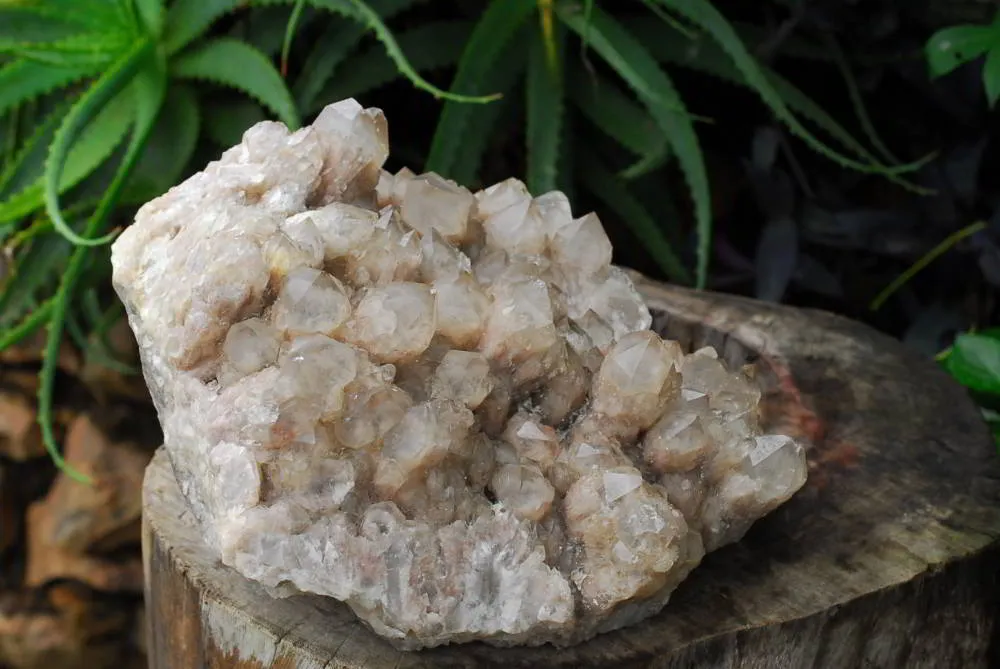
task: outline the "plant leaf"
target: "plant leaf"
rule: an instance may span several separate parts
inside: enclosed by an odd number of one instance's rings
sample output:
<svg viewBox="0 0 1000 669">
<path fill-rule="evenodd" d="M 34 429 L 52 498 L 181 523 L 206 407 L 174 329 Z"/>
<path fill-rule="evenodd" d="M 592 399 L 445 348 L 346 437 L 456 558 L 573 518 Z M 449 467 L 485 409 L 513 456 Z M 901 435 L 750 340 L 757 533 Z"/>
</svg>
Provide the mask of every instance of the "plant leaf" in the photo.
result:
<svg viewBox="0 0 1000 669">
<path fill-rule="evenodd" d="M 561 133 L 560 150 L 557 157 L 557 177 L 556 188 L 565 194 L 571 203 L 576 201 L 576 178 L 575 161 L 577 150 L 577 128 L 573 114 L 567 113 L 562 124 Z"/>
<path fill-rule="evenodd" d="M 582 35 L 587 29 L 591 47 L 633 88 L 669 141 L 685 176 L 693 203 L 698 237 L 696 284 L 697 288 L 705 288 L 707 281 L 712 230 L 712 218 L 710 188 L 703 155 L 689 115 L 671 81 L 644 47 L 638 42 L 617 21 L 595 6 L 588 28 L 582 14 L 565 10 L 560 11 L 561 17 L 573 30 Z"/>
<path fill-rule="evenodd" d="M 31 134 L 23 139 L 16 151 L 12 149 L 3 172 L 0 172 L 0 202 L 4 201 L 9 195 L 22 189 L 36 179 L 43 169 L 46 150 L 57 127 L 69 106 L 69 100 L 56 107 L 45 116 L 35 122 Z"/>
<path fill-rule="evenodd" d="M 100 30 L 112 25 L 123 25 L 126 17 L 123 13 L 123 1 L 87 0 L 44 0 L 44 2 L 7 2 L 3 9 L 4 15 L 11 11 L 29 13 L 48 21 L 79 26 L 79 30 Z"/>
<path fill-rule="evenodd" d="M 498 58 L 514 35 L 535 11 L 535 0 L 507 0 L 500 2 L 491 2 L 474 29 L 464 48 L 451 88 L 473 92 L 486 90 L 484 81 L 488 81 L 493 70 L 503 63 Z M 446 175 L 451 173 L 462 145 L 467 138 L 466 129 L 470 118 L 482 110 L 450 101 L 445 104 L 439 119 L 433 139 L 427 164 L 428 169 Z"/>
<path fill-rule="evenodd" d="M 564 111 L 562 67 L 562 54 L 565 41 L 565 31 L 553 29 L 551 47 L 546 39 L 535 39 L 530 42 L 526 88 L 527 122 L 527 159 L 526 180 L 531 193 L 540 194 L 557 189 L 559 151 Z M 550 48 L 554 48 L 554 52 L 550 54 Z"/>
<path fill-rule="evenodd" d="M 483 172 L 486 166 L 485 159 L 488 151 L 496 145 L 500 138 L 505 137 L 512 141 L 518 138 L 519 130 L 523 123 L 523 108 L 513 94 L 526 66 L 526 52 L 522 49 L 521 57 L 505 64 L 509 67 L 501 75 L 507 75 L 514 69 L 509 66 L 516 64 L 521 73 L 508 77 L 508 87 L 495 89 L 504 91 L 505 97 L 495 103 L 481 109 L 466 125 L 468 136 L 456 158 L 451 173 L 455 180 L 472 188 L 485 186 Z M 504 174 L 495 178 L 503 178 L 510 175 Z"/>
<path fill-rule="evenodd" d="M 135 121 L 132 137 L 117 173 L 87 225 L 83 233 L 89 237 L 101 231 L 136 163 L 154 125 L 163 103 L 167 78 L 165 65 L 155 52 L 141 52 L 146 61 L 136 77 L 130 91 L 135 95 Z M 38 421 L 46 447 L 55 464 L 73 478 L 87 483 L 88 478 L 75 471 L 65 463 L 58 451 L 52 425 L 52 407 L 55 378 L 62 333 L 78 281 L 92 253 L 82 244 L 74 250 L 55 296 L 48 328 L 38 393 Z"/>
<path fill-rule="evenodd" d="M 87 239 L 78 235 L 68 226 L 63 218 L 59 202 L 59 196 L 62 176 L 69 151 L 80 133 L 100 111 L 104 106 L 127 86 L 153 51 L 154 44 L 148 38 L 140 40 L 127 52 L 88 89 L 72 107 L 55 134 L 45 166 L 44 189 L 46 211 L 57 231 L 75 244 L 82 246 L 92 246 L 103 245 L 112 239 L 108 236 L 96 239 Z"/>
<path fill-rule="evenodd" d="M 91 174 L 108 158 L 123 139 L 132 121 L 132 106 L 130 97 L 121 93 L 105 107 L 83 131 L 66 156 L 59 185 L 59 192 L 63 193 Z M 45 175 L 43 173 L 31 184 L 10 197 L 0 204 L 0 226 L 16 221 L 44 206 L 45 202 Z"/>
<path fill-rule="evenodd" d="M 294 6 L 288 21 L 286 27 L 281 49 L 280 64 L 280 72 L 283 77 L 287 76 L 287 64 L 292 42 L 294 37 L 307 0 L 294 0 Z"/>
<path fill-rule="evenodd" d="M 646 110 L 623 93 L 615 83 L 597 74 L 590 76 L 579 68 L 571 68 L 567 90 L 577 109 L 599 129 L 631 152 L 641 157 L 639 161 L 625 170 L 621 176 L 631 179 L 639 177 L 662 165 L 669 156 L 669 147 L 666 139 Z"/>
<path fill-rule="evenodd" d="M 928 40 L 925 47 L 925 54 L 931 78 L 936 78 L 949 73 L 960 66 L 977 58 L 992 48 L 1000 45 L 1000 32 L 996 26 L 960 25 L 942 29 L 932 35 Z"/>
<path fill-rule="evenodd" d="M 0 4 L 0 42 L 42 43 L 56 41 L 79 33 L 88 27 L 71 16 L 61 15 L 54 11 L 48 11 L 42 6 Z"/>
<path fill-rule="evenodd" d="M 863 163 L 848 157 L 832 149 L 815 137 L 791 112 L 782 97 L 775 89 L 756 60 L 747 50 L 739 36 L 722 14 L 707 0 L 644 0 L 648 3 L 656 2 L 670 7 L 704 29 L 730 57 L 748 86 L 754 90 L 777 117 L 796 135 L 815 151 L 844 167 L 867 173 L 892 173 L 893 169 L 874 163 Z"/>
<path fill-rule="evenodd" d="M 464 123 L 464 140 L 459 147 L 447 172 L 438 172 L 470 187 L 478 183 L 485 153 L 503 128 L 511 128 L 514 133 L 523 121 L 523 109 L 515 106 L 513 92 L 523 79 L 527 63 L 527 50 L 520 46 L 530 38 L 531 27 L 525 24 L 522 28 L 522 34 L 509 43 L 497 62 L 481 83 L 493 90 L 502 92 L 504 97 L 494 103 L 479 108 Z M 429 158 L 425 170 L 437 171 L 431 168 Z"/>
<path fill-rule="evenodd" d="M 428 92 L 437 98 L 458 102 L 481 104 L 491 102 L 497 98 L 497 94 L 482 95 L 461 94 L 442 90 L 425 80 L 411 65 L 392 33 L 375 10 L 362 0 L 310 0 L 314 6 L 355 17 L 369 27 L 395 64 L 401 75 L 410 81 L 417 88 Z M 351 10 L 345 12 L 343 8 L 344 4 L 350 5 Z M 521 2 L 524 0 L 509 0 L 513 2 Z"/>
<path fill-rule="evenodd" d="M 7 280 L 0 295 L 0 317 L 5 325 L 16 319 L 21 318 L 34 304 L 40 291 L 53 285 L 58 281 L 60 270 L 65 263 L 71 247 L 69 241 L 58 235 L 44 234 L 33 240 L 27 251 L 19 252 L 11 275 Z"/>
<path fill-rule="evenodd" d="M 293 100 L 282 78 L 269 59 L 258 50 L 236 39 L 223 37 L 207 41 L 190 50 L 178 55 L 170 64 L 171 74 L 179 79 L 202 79 L 243 91 L 274 112 L 290 129 L 295 130 L 300 126 L 298 114 Z"/>
<path fill-rule="evenodd" d="M 401 48 L 413 54 L 411 65 L 420 72 L 453 65 L 458 61 L 473 26 L 469 21 L 442 21 L 422 24 L 400 34 L 398 40 Z M 372 47 L 347 59 L 338 69 L 337 76 L 329 80 L 324 88 L 316 97 L 317 102 L 306 108 L 309 113 L 315 113 L 323 102 L 359 96 L 390 82 L 399 76 L 394 64 L 382 48 Z"/>
<path fill-rule="evenodd" d="M 352 52 L 369 30 L 365 24 L 354 21 L 332 23 L 317 42 L 304 63 L 301 74 L 293 87 L 295 97 L 301 110 L 313 109 L 320 94 L 337 69 Z M 385 21 L 423 0 L 371 0 L 369 4 Z M 412 52 L 410 63 L 418 73 L 422 68 L 417 64 L 417 60 L 422 54 L 420 49 L 413 49 L 401 36 L 396 39 L 402 52 Z"/>
<path fill-rule="evenodd" d="M 605 166 L 591 151 L 580 150 L 577 165 L 581 181 L 593 194 L 619 215 L 633 233 L 645 246 L 651 257 L 670 278 L 680 283 L 690 284 L 691 280 L 690 274 L 678 257 L 656 222 L 639 201 L 630 193 L 622 179 Z M 596 45 L 598 40 L 591 44 Z"/>
<path fill-rule="evenodd" d="M 870 305 L 871 311 L 876 311 L 897 291 L 921 271 L 964 239 L 988 229 L 988 224 L 984 221 L 977 221 L 951 234 L 932 248 L 897 277 L 873 299 Z"/>
<path fill-rule="evenodd" d="M 195 149 L 201 126 L 201 114 L 194 91 L 187 85 L 175 85 L 170 89 L 152 132 L 131 178 L 131 184 L 148 195 L 147 199 L 163 193 L 179 180 Z M 233 119 L 226 115 L 225 123 L 232 123 Z"/>
<path fill-rule="evenodd" d="M 1000 394 L 1000 340 L 990 335 L 965 333 L 957 337 L 950 354 L 945 361 L 946 368 L 961 384 L 975 391 L 995 395 Z"/>
<path fill-rule="evenodd" d="M 96 71 L 93 65 L 63 68 L 22 60 L 14 60 L 0 67 L 0 114 L 21 103 L 71 84 L 82 79 Z"/>
<path fill-rule="evenodd" d="M 116 59 L 118 55 L 128 48 L 134 39 L 132 35 L 112 33 L 108 35 L 83 35 L 71 37 L 54 43 L 37 44 L 7 43 L 0 42 L 0 54 L 7 54 L 33 62 L 57 68 L 68 69 L 83 67 L 90 67 L 95 70 L 104 69 Z"/>
<path fill-rule="evenodd" d="M 155 37 L 159 37 L 163 29 L 165 11 L 164 0 L 134 0 L 137 16 L 146 32 L 150 35 Z"/>
<path fill-rule="evenodd" d="M 280 59 L 289 19 L 294 10 L 285 5 L 257 6 L 256 1 L 251 11 L 237 21 L 233 21 L 231 26 L 224 34 L 254 46 L 275 63 Z M 305 29 L 318 14 L 313 7 L 305 7 L 299 19 L 300 30 Z M 291 4 L 296 0 L 287 0 L 286 5 Z"/>
<path fill-rule="evenodd" d="M 888 148 L 879 135 L 868 113 L 866 105 L 848 61 L 838 42 L 832 35 L 826 39 L 834 62 L 843 77 L 851 103 L 859 123 L 870 144 L 881 154 L 884 160 L 891 163 L 897 163 L 901 162 Z"/>
<path fill-rule="evenodd" d="M 54 304 L 54 296 L 32 309 L 24 319 L 15 326 L 0 333 L 0 351 L 5 350 L 19 343 L 36 332 L 45 325 L 51 314 Z"/>
<path fill-rule="evenodd" d="M 654 26 L 647 21 L 635 21 L 627 24 L 630 32 L 644 43 L 657 60 L 703 72 L 739 86 L 747 85 L 734 63 L 715 42 L 701 41 L 694 45 L 676 40 L 664 40 Z M 880 164 L 878 159 L 859 142 L 820 106 L 792 84 L 773 72 L 767 72 L 766 75 L 772 86 L 789 107 L 816 125 L 858 156 L 874 165 Z M 881 173 L 891 180 L 919 194 L 925 194 L 925 190 L 896 176 L 898 174 L 918 169 L 935 157 L 931 155 L 917 161 L 891 168 L 885 166 Z"/>
<path fill-rule="evenodd" d="M 367 28 L 363 25 L 352 22 L 338 22 L 327 27 L 319 39 L 303 65 L 301 73 L 292 88 L 299 110 L 312 110 L 327 81 L 333 76 L 338 65 L 351 53 L 367 32 Z"/>
<path fill-rule="evenodd" d="M 168 55 L 173 55 L 204 34 L 213 23 L 225 14 L 233 11 L 245 4 L 245 0 L 176 0 L 170 4 L 165 18 L 164 33 L 164 47 Z"/>
<path fill-rule="evenodd" d="M 106 189 L 87 225 L 85 234 L 92 235 L 100 232 L 117 203 L 119 196 L 130 178 L 141 156 L 163 106 L 167 85 L 167 76 L 166 63 L 153 51 L 144 53 L 146 62 L 136 75 L 128 92 L 134 96 L 135 119 L 131 138 L 125 153 L 112 181 Z M 64 277 L 64 285 L 71 274 L 67 271 Z"/>
</svg>

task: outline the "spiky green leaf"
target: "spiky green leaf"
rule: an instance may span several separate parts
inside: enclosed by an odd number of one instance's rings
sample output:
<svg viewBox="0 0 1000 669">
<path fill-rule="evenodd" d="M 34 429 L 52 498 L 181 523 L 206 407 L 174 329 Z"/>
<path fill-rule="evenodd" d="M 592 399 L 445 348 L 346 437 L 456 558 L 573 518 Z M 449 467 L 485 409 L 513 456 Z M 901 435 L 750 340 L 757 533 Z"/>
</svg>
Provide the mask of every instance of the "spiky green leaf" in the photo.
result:
<svg viewBox="0 0 1000 669">
<path fill-rule="evenodd" d="M 391 31 L 376 11 L 365 0 L 309 0 L 314 6 L 354 17 L 367 25 L 384 47 L 388 56 L 392 59 L 401 75 L 417 88 L 425 91 L 438 98 L 456 102 L 480 104 L 492 102 L 497 98 L 497 94 L 478 95 L 465 92 L 445 91 L 432 84 L 422 77 L 412 65 Z M 349 11 L 344 9 L 345 5 L 350 6 Z M 524 0 L 512 0 L 516 3 Z"/>
<path fill-rule="evenodd" d="M 103 69 L 115 61 L 116 57 L 128 48 L 135 38 L 132 34 L 116 31 L 99 34 L 75 35 L 58 41 L 47 43 L 0 42 L 0 54 L 9 54 L 15 57 L 55 68 L 68 69 L 87 67 L 94 69 Z"/>
<path fill-rule="evenodd" d="M 214 22 L 224 15 L 244 5 L 246 0 L 176 0 L 170 4 L 165 18 L 164 31 L 164 46 L 168 55 L 173 55 L 204 34 Z"/>
<path fill-rule="evenodd" d="M 463 51 L 451 89 L 474 92 L 486 92 L 485 86 L 493 70 L 503 63 L 497 58 L 535 10 L 535 0 L 511 0 L 503 2 L 492 2 L 478 22 Z M 436 129 L 427 163 L 429 169 L 444 174 L 451 173 L 462 145 L 467 140 L 466 129 L 470 119 L 484 110 L 449 101 L 444 106 Z"/>
<path fill-rule="evenodd" d="M 847 58 L 834 36 L 829 36 L 826 40 L 834 62 L 841 73 L 843 79 L 856 116 L 862 129 L 872 146 L 882 155 L 883 159 L 891 163 L 901 163 L 888 148 L 878 133 L 872 120 Z"/>
<path fill-rule="evenodd" d="M 276 62 L 280 58 L 284 40 L 287 30 L 292 11 L 286 6 L 278 6 L 256 7 L 244 17 L 234 22 L 227 34 L 243 41 L 257 48 L 270 59 Z M 311 19 L 319 14 L 311 6 L 303 9 L 299 18 L 299 25 L 309 25 Z M 283 71 L 283 77 L 288 75 Z"/>
<path fill-rule="evenodd" d="M 713 41 L 701 40 L 691 43 L 680 40 L 664 40 L 656 26 L 646 21 L 633 20 L 626 24 L 630 32 L 641 41 L 657 60 L 711 75 L 738 86 L 746 86 L 746 82 L 729 56 Z M 842 146 L 870 164 L 879 164 L 878 159 L 824 109 L 791 83 L 769 70 L 766 75 L 774 89 L 790 108 L 838 141 Z M 928 158 L 894 168 L 886 168 L 885 172 L 892 181 L 906 185 L 896 174 L 916 169 L 927 162 Z M 920 191 L 911 184 L 909 189 Z"/>
<path fill-rule="evenodd" d="M 325 85 L 332 77 L 339 64 L 348 57 L 368 31 L 366 26 L 355 22 L 337 22 L 327 27 L 306 59 L 300 74 L 292 88 L 299 109 L 312 110 Z"/>
<path fill-rule="evenodd" d="M 22 251 L 17 254 L 15 263 L 0 295 L 0 321 L 6 325 L 22 317 L 32 307 L 43 290 L 51 289 L 58 281 L 61 268 L 65 266 L 71 247 L 70 243 L 59 235 L 43 234 L 32 240 L 26 251 Z"/>
<path fill-rule="evenodd" d="M 31 134 L 25 137 L 16 148 L 12 148 L 4 169 L 0 174 L 0 203 L 37 180 L 43 169 L 47 148 L 59 124 L 69 107 L 69 101 L 65 101 L 34 123 Z"/>
<path fill-rule="evenodd" d="M 645 48 L 618 22 L 598 8 L 594 8 L 589 27 L 581 13 L 564 8 L 559 10 L 562 18 L 574 31 L 580 34 L 587 30 L 591 47 L 633 88 L 669 141 L 687 182 L 693 203 L 699 243 L 696 282 L 697 288 L 704 288 L 707 282 L 712 226 L 711 200 L 709 182 L 703 155 L 690 117 L 672 82 Z"/>
<path fill-rule="evenodd" d="M 774 87 L 757 60 L 749 53 L 739 36 L 722 14 L 707 0 L 644 0 L 648 3 L 658 3 L 669 7 L 705 30 L 730 57 L 748 86 L 755 91 L 776 116 L 796 135 L 816 152 L 844 167 L 867 173 L 895 174 L 905 170 L 885 166 L 878 162 L 860 162 L 830 148 L 806 128 L 790 110 L 785 101 Z"/>
<path fill-rule="evenodd" d="M 637 178 L 662 165 L 669 156 L 669 146 L 667 140 L 647 111 L 622 91 L 615 82 L 596 73 L 592 75 L 581 67 L 570 68 L 567 91 L 577 109 L 594 125 L 625 148 L 641 158 L 622 173 L 625 178 Z"/>
<path fill-rule="evenodd" d="M 31 43 L 39 43 L 55 41 L 66 38 L 86 30 L 87 26 L 71 17 L 62 16 L 53 11 L 47 11 L 41 6 L 0 4 L 0 41 Z"/>
<path fill-rule="evenodd" d="M 97 69 L 92 65 L 62 68 L 24 60 L 14 60 L 0 67 L 0 114 L 21 103 L 69 85 L 94 73 Z"/>
<path fill-rule="evenodd" d="M 483 187 L 488 184 L 483 183 L 484 159 L 488 151 L 505 137 L 511 140 L 515 139 L 519 129 L 523 123 L 523 109 L 514 94 L 509 96 L 521 75 L 511 78 L 508 89 L 497 89 L 505 91 L 505 97 L 495 103 L 483 108 L 466 124 L 467 140 L 457 155 L 450 173 L 456 182 L 472 187 Z M 526 58 L 520 58 L 521 70 L 526 66 Z"/>
<path fill-rule="evenodd" d="M 163 29 L 165 13 L 165 0 L 134 0 L 138 18 L 142 26 L 149 35 L 159 37 Z"/>
<path fill-rule="evenodd" d="M 108 104 L 83 131 L 66 156 L 57 192 L 62 193 L 79 183 L 104 163 L 125 137 L 133 118 L 132 102 L 127 95 L 120 94 Z M 0 204 L 0 227 L 22 218 L 43 207 L 45 203 L 45 175 L 42 174 L 30 185 L 18 191 Z"/>
<path fill-rule="evenodd" d="M 291 129 L 298 129 L 300 121 L 294 102 L 280 74 L 268 58 L 258 50 L 238 40 L 230 38 L 216 38 L 200 44 L 190 50 L 180 54 L 170 62 L 171 75 L 181 79 L 199 79 L 209 81 L 243 91 L 271 110 Z"/>
<path fill-rule="evenodd" d="M 561 148 L 558 155 L 557 174 L 557 189 L 563 192 L 571 203 L 577 201 L 576 194 L 576 181 L 577 175 L 575 161 L 578 148 L 576 120 L 571 113 L 567 113 L 562 126 L 562 136 L 560 144 Z"/>
<path fill-rule="evenodd" d="M 152 197 L 165 191 L 179 180 L 195 149 L 201 126 L 201 113 L 194 91 L 187 85 L 176 85 L 170 89 L 152 132 L 131 180 L 131 185 Z M 232 123 L 232 117 L 225 116 L 225 123 Z"/>
<path fill-rule="evenodd" d="M 513 138 L 523 123 L 523 108 L 516 104 L 519 84 L 523 81 L 527 64 L 527 50 L 520 46 L 530 38 L 532 26 L 525 24 L 520 32 L 506 47 L 495 66 L 488 74 L 483 84 L 503 93 L 504 97 L 496 102 L 477 109 L 477 113 L 466 120 L 464 127 L 464 138 L 446 175 L 458 182 L 470 186 L 479 185 L 484 156 L 491 145 L 496 143 L 499 138 L 506 136 Z M 425 169 L 433 172 L 429 162 Z"/>
<path fill-rule="evenodd" d="M 680 283 L 689 284 L 691 279 L 689 272 L 674 251 L 660 227 L 638 199 L 629 190 L 623 179 L 615 174 L 590 151 L 581 150 L 577 162 L 580 178 L 583 184 L 627 225 L 635 236 L 644 246 L 652 258 L 671 279 Z"/>
<path fill-rule="evenodd" d="M 165 67 L 156 54 L 143 51 L 143 62 L 129 91 L 135 96 L 135 122 L 131 139 L 118 171 L 84 230 L 84 236 L 88 238 L 101 232 L 142 151 L 162 106 L 166 88 L 167 75 Z M 86 482 L 88 478 L 76 472 L 66 464 L 58 450 L 53 430 L 52 412 L 55 377 L 63 329 L 81 275 L 92 252 L 84 246 L 78 246 L 71 257 L 55 296 L 47 331 L 47 336 L 38 392 L 38 421 L 46 448 L 55 463 L 73 478 Z"/>
<path fill-rule="evenodd" d="M 4 8 L 4 12 L 21 12 L 35 15 L 46 21 L 76 26 L 82 31 L 99 31 L 110 26 L 121 26 L 126 23 L 127 13 L 123 11 L 123 1 L 92 0 L 45 0 L 43 1 L 8 3 Z"/>
<path fill-rule="evenodd" d="M 302 71 L 292 89 L 300 109 L 313 109 L 321 92 L 341 64 L 355 49 L 369 29 L 364 23 L 354 20 L 346 22 L 338 22 L 331 24 L 319 39 L 302 66 Z M 413 6 L 422 0 L 370 0 L 370 5 L 384 21 Z M 416 71 L 422 71 L 414 60 L 422 55 L 420 49 L 414 49 L 407 44 L 402 37 L 398 37 L 397 42 L 402 52 L 411 54 L 410 61 Z"/>
<path fill-rule="evenodd" d="M 33 309 L 15 326 L 3 329 L 0 333 L 0 351 L 4 351 L 29 337 L 45 326 L 49 319 L 56 299 L 52 297 Z"/>
<path fill-rule="evenodd" d="M 399 34 L 398 39 L 401 48 L 412 55 L 411 64 L 419 73 L 453 65 L 458 62 L 463 46 L 468 39 L 473 27 L 473 23 L 462 21 L 442 21 L 423 24 Z M 316 102 L 306 110 L 314 114 L 322 104 L 351 97 L 358 97 L 396 79 L 399 75 L 394 64 L 382 48 L 373 46 L 347 59 L 338 70 L 337 76 L 327 82 L 324 88 L 316 97 Z"/>
<path fill-rule="evenodd" d="M 294 5 L 286 26 L 281 48 L 280 62 L 281 66 L 281 73 L 284 77 L 287 73 L 287 65 L 292 43 L 300 22 L 306 4 L 306 0 L 294 0 Z"/>
<path fill-rule="evenodd" d="M 531 192 L 539 194 L 556 189 L 558 161 L 564 112 L 562 52 L 565 41 L 565 30 L 553 28 L 550 47 L 548 40 L 536 39 L 530 42 L 526 86 L 526 114 L 527 158 L 526 181 Z"/>
<path fill-rule="evenodd" d="M 143 52 L 144 63 L 142 62 L 127 92 L 134 97 L 134 121 L 131 138 L 113 179 L 106 189 L 86 227 L 85 234 L 92 235 L 101 232 L 109 216 L 116 206 L 121 193 L 130 179 L 141 157 L 163 107 L 166 95 L 168 78 L 166 64 L 159 54 L 154 51 Z"/>
<path fill-rule="evenodd" d="M 111 238 L 88 239 L 80 236 L 68 226 L 63 217 L 59 201 L 60 189 L 68 153 L 79 135 L 107 104 L 126 88 L 141 71 L 142 67 L 149 62 L 155 51 L 155 45 L 148 37 L 139 40 L 79 98 L 70 110 L 54 137 L 45 166 L 44 189 L 46 211 L 57 231 L 75 244 L 82 246 L 94 246 L 106 244 Z"/>
</svg>

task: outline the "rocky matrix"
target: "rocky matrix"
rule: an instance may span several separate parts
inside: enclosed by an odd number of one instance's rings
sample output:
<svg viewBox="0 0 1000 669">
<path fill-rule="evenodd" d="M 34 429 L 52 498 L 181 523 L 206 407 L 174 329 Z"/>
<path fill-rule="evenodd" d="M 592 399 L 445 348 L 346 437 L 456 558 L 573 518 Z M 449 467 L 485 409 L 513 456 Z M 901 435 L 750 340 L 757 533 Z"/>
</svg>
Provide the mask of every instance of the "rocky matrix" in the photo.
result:
<svg viewBox="0 0 1000 669">
<path fill-rule="evenodd" d="M 650 331 L 651 315 L 625 273 L 610 264 L 612 247 L 595 214 L 575 218 L 563 193 L 530 196 L 522 182 L 507 180 L 475 194 L 434 174 L 386 173 L 387 127 L 382 113 L 348 100 L 327 107 L 311 126 L 292 133 L 279 123 L 259 123 L 215 163 L 144 207 L 113 246 L 114 285 L 127 308 L 180 487 L 222 561 L 281 596 L 303 591 L 336 597 L 396 646 L 410 649 L 477 639 L 500 645 L 576 642 L 655 614 L 707 551 L 739 539 L 752 523 L 788 499 L 806 480 L 804 449 L 786 436 L 760 433 L 759 391 L 743 374 L 727 370 L 711 349 L 689 354 Z"/>
</svg>

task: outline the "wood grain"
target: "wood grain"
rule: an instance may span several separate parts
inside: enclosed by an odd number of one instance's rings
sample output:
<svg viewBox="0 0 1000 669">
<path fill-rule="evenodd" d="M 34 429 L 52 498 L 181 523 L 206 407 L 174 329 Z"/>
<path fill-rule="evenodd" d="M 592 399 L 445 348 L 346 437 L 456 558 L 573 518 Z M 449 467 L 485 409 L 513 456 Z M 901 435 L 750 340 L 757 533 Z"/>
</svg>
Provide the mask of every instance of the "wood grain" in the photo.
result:
<svg viewBox="0 0 1000 669">
<path fill-rule="evenodd" d="M 655 315 L 654 327 L 692 347 L 711 344 L 733 363 L 751 363 L 766 393 L 766 417 L 771 425 L 809 440 L 810 481 L 791 501 L 755 525 L 741 542 L 709 555 L 657 617 L 565 650 L 550 647 L 498 649 L 477 643 L 402 654 L 377 637 L 338 602 L 309 595 L 277 601 L 217 561 L 205 548 L 162 452 L 148 468 L 144 492 L 144 547 L 151 669 L 239 668 L 372 669 L 487 667 L 750 669 L 763 668 L 839 668 L 975 669 L 1000 666 L 1000 581 L 1000 465 L 988 430 L 965 392 L 936 366 L 865 326 L 828 314 L 655 284 L 634 276 Z"/>
</svg>

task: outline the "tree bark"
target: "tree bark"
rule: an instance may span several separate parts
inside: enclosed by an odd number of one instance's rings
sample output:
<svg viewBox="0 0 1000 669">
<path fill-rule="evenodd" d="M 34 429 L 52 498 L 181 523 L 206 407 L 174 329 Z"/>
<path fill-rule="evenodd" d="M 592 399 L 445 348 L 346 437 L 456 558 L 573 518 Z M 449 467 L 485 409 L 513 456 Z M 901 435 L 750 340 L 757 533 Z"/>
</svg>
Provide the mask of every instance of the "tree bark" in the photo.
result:
<svg viewBox="0 0 1000 669">
<path fill-rule="evenodd" d="M 565 650 L 551 647 L 498 649 L 477 642 L 412 653 L 399 652 L 371 632 L 337 601 L 304 595 L 277 601 L 220 563 L 205 545 L 178 489 L 166 457 L 161 452 L 148 468 L 144 493 L 144 542 L 151 669 L 351 668 L 368 669 L 481 667 L 648 668 L 848 668 L 973 669 L 999 666 L 1000 465 L 990 433 L 964 390 L 933 364 L 869 328 L 833 315 L 655 284 L 634 275 L 655 316 L 654 328 L 690 348 L 713 345 L 732 363 L 751 363 L 765 391 L 765 415 L 770 427 L 808 440 L 810 475 L 805 487 L 777 511 L 757 523 L 741 542 L 710 554 L 679 588 L 661 615 Z"/>
</svg>

